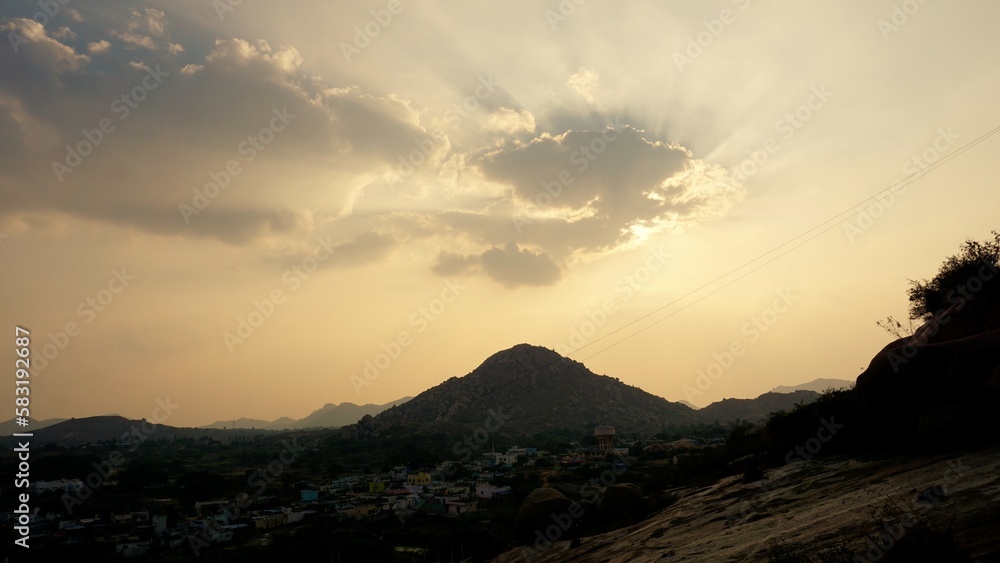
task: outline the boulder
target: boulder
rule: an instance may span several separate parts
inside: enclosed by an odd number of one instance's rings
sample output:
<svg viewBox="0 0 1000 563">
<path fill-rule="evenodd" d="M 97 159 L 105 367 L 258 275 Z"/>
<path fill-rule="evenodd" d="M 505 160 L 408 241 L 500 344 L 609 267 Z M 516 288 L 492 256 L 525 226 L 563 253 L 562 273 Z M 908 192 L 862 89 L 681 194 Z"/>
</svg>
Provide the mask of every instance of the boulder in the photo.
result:
<svg viewBox="0 0 1000 563">
<path fill-rule="evenodd" d="M 1000 318 L 997 314 L 997 301 L 983 294 L 973 300 L 956 302 L 930 319 L 911 336 L 894 341 L 882 349 L 856 381 L 855 392 L 862 411 L 888 435 L 895 433 L 904 440 L 920 439 L 922 444 L 932 446 L 978 433 L 981 416 L 1000 406 Z"/>
<path fill-rule="evenodd" d="M 596 505 L 600 519 L 605 523 L 620 526 L 630 525 L 643 519 L 647 513 L 647 507 L 640 488 L 632 483 L 622 483 L 608 486 L 598 497 Z"/>
<path fill-rule="evenodd" d="M 874 357 L 867 369 L 857 379 L 855 390 L 863 407 L 870 409 L 908 410 L 920 413 L 945 404 L 968 401 L 980 402 L 993 386 L 993 374 L 1000 366 L 1000 330 L 993 330 L 966 337 L 935 343 L 911 337 L 898 340 L 888 345 Z"/>
<path fill-rule="evenodd" d="M 523 544 L 528 546 L 536 541 L 538 532 L 543 532 L 546 528 L 567 518 L 574 520 L 570 515 L 570 506 L 572 502 L 564 495 L 556 489 L 548 487 L 535 488 L 523 501 L 514 522 L 514 536 Z M 569 539 L 568 537 L 561 537 L 553 538 L 549 537 L 548 540 Z M 556 535 L 561 536 L 562 532 Z"/>
</svg>

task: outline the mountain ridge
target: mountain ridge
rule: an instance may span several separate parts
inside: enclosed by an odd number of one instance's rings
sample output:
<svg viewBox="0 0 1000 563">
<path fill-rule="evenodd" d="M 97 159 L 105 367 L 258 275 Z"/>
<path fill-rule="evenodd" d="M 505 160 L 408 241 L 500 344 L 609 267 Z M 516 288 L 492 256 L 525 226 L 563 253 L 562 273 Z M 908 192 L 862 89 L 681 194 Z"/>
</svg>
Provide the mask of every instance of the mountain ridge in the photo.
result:
<svg viewBox="0 0 1000 563">
<path fill-rule="evenodd" d="M 267 421 L 259 419 L 241 418 L 230 421 L 221 420 L 198 428 L 215 429 L 243 429 L 252 428 L 268 430 L 292 430 L 309 428 L 338 427 L 349 425 L 355 423 L 366 415 L 376 415 L 394 406 L 404 403 L 412 398 L 408 396 L 380 405 L 369 403 L 360 405 L 347 401 L 338 404 L 334 403 L 327 403 L 319 409 L 300 419 L 293 419 L 289 417 L 284 417 L 271 421 Z"/>
</svg>

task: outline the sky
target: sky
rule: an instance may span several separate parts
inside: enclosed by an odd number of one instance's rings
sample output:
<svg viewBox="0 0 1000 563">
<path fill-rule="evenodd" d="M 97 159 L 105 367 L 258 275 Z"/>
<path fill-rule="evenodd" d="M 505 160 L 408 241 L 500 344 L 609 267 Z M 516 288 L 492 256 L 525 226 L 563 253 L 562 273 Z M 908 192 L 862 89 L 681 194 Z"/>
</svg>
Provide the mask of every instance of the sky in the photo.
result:
<svg viewBox="0 0 1000 563">
<path fill-rule="evenodd" d="M 411 0 L 327 2 L 17 0 L 0 6 L 0 315 L 12 340 L 0 349 L 7 366 L 15 364 L 15 327 L 31 331 L 30 413 L 37 419 L 115 414 L 149 418 L 162 400 L 175 405 L 167 425 L 192 426 L 236 418 L 303 417 L 327 403 L 385 403 L 464 375 L 493 353 L 523 343 L 545 346 L 656 395 L 701 406 L 726 397 L 752 397 L 776 387 L 824 378 L 854 379 L 891 336 L 874 324 L 889 315 L 905 320 L 909 280 L 930 278 L 966 239 L 985 240 L 999 225 L 1000 194 L 993 174 L 1000 135 L 979 139 L 1000 125 L 996 30 L 1000 4 L 973 1 L 779 3 L 748 0 L 610 3 L 584 0 L 441 3 Z"/>
</svg>

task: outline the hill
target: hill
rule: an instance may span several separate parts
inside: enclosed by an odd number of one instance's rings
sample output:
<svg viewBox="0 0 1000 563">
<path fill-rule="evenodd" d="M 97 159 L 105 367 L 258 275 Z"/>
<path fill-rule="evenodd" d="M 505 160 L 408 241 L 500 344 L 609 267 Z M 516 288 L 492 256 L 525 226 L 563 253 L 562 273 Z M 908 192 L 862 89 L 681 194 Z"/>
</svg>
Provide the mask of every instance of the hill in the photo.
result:
<svg viewBox="0 0 1000 563">
<path fill-rule="evenodd" d="M 710 404 L 698 411 L 699 415 L 704 416 L 707 423 L 714 422 L 724 423 L 738 419 L 751 422 L 758 422 L 766 419 L 770 413 L 778 411 L 790 411 L 797 405 L 814 401 L 820 394 L 816 392 L 807 390 L 798 390 L 793 392 L 785 393 L 771 392 L 763 394 L 753 399 L 737 399 L 733 398 L 725 399 Z"/>
<path fill-rule="evenodd" d="M 993 446 L 956 454 L 919 457 L 798 461 L 767 471 L 763 480 L 747 484 L 740 475 L 723 478 L 711 485 L 686 486 L 670 490 L 677 502 L 633 526 L 570 541 L 569 534 L 553 534 L 557 541 L 513 549 L 492 560 L 501 563 L 530 560 L 540 562 L 663 560 L 665 553 L 670 561 L 994 561 L 1000 547 L 1000 537 L 995 532 L 995 523 L 1000 516 L 1000 505 L 987 493 L 1000 471 L 1000 448 Z M 969 559 L 959 559 L 945 554 L 956 548 L 973 556 Z"/>
<path fill-rule="evenodd" d="M 105 441 L 116 442 L 120 444 L 131 445 L 148 440 L 166 440 L 170 441 L 183 438 L 209 438 L 222 442 L 226 442 L 244 437 L 261 435 L 273 431 L 244 429 L 230 430 L 195 428 L 180 428 L 150 422 L 146 420 L 132 420 L 116 415 L 72 418 L 47 427 L 33 431 L 33 442 L 40 444 L 54 443 L 64 448 Z M 12 438 L 3 438 L 9 442 Z"/>
<path fill-rule="evenodd" d="M 391 408 L 374 418 L 373 424 L 377 429 L 399 425 L 445 426 L 449 423 L 476 424 L 501 434 L 526 435 L 563 428 L 581 429 L 603 424 L 615 426 L 620 433 L 658 431 L 667 426 L 697 423 L 702 419 L 690 407 L 672 402 L 621 382 L 616 378 L 594 374 L 582 364 L 543 347 L 521 344 L 491 356 L 464 377 L 453 377 L 417 396 L 404 404 Z"/>
<path fill-rule="evenodd" d="M 307 416 L 298 420 L 287 417 L 283 417 L 273 421 L 267 421 L 259 419 L 241 418 L 234 420 L 214 422 L 201 428 L 228 429 L 257 429 L 278 430 L 335 427 L 341 427 L 355 423 L 367 415 L 376 415 L 391 407 L 407 402 L 412 397 L 406 397 L 381 405 L 371 404 L 359 405 L 348 402 L 337 404 L 328 403 L 321 408 L 314 411 Z"/>
<path fill-rule="evenodd" d="M 771 390 L 771 393 L 791 393 L 801 390 L 806 390 L 821 393 L 829 389 L 850 388 L 854 386 L 854 381 L 838 379 L 820 378 L 807 383 L 793 386 L 778 386 Z"/>
<path fill-rule="evenodd" d="M 54 418 L 39 420 L 34 419 L 29 417 L 29 425 L 26 427 L 22 427 L 16 424 L 15 420 L 11 419 L 0 423 L 0 436 L 9 436 L 15 433 L 26 432 L 33 432 L 67 420 L 63 418 Z"/>
</svg>

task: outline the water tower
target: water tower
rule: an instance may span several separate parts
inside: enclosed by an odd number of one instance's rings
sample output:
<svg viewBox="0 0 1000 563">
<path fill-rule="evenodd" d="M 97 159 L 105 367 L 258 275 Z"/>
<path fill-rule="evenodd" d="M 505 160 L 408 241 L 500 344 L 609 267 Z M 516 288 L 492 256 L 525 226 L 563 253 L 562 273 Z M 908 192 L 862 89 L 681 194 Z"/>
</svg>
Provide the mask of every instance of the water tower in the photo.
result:
<svg viewBox="0 0 1000 563">
<path fill-rule="evenodd" d="M 595 428 L 594 434 L 598 442 L 598 449 L 601 451 L 611 451 L 613 447 L 613 443 L 616 432 L 614 427 L 603 425 Z"/>
</svg>

